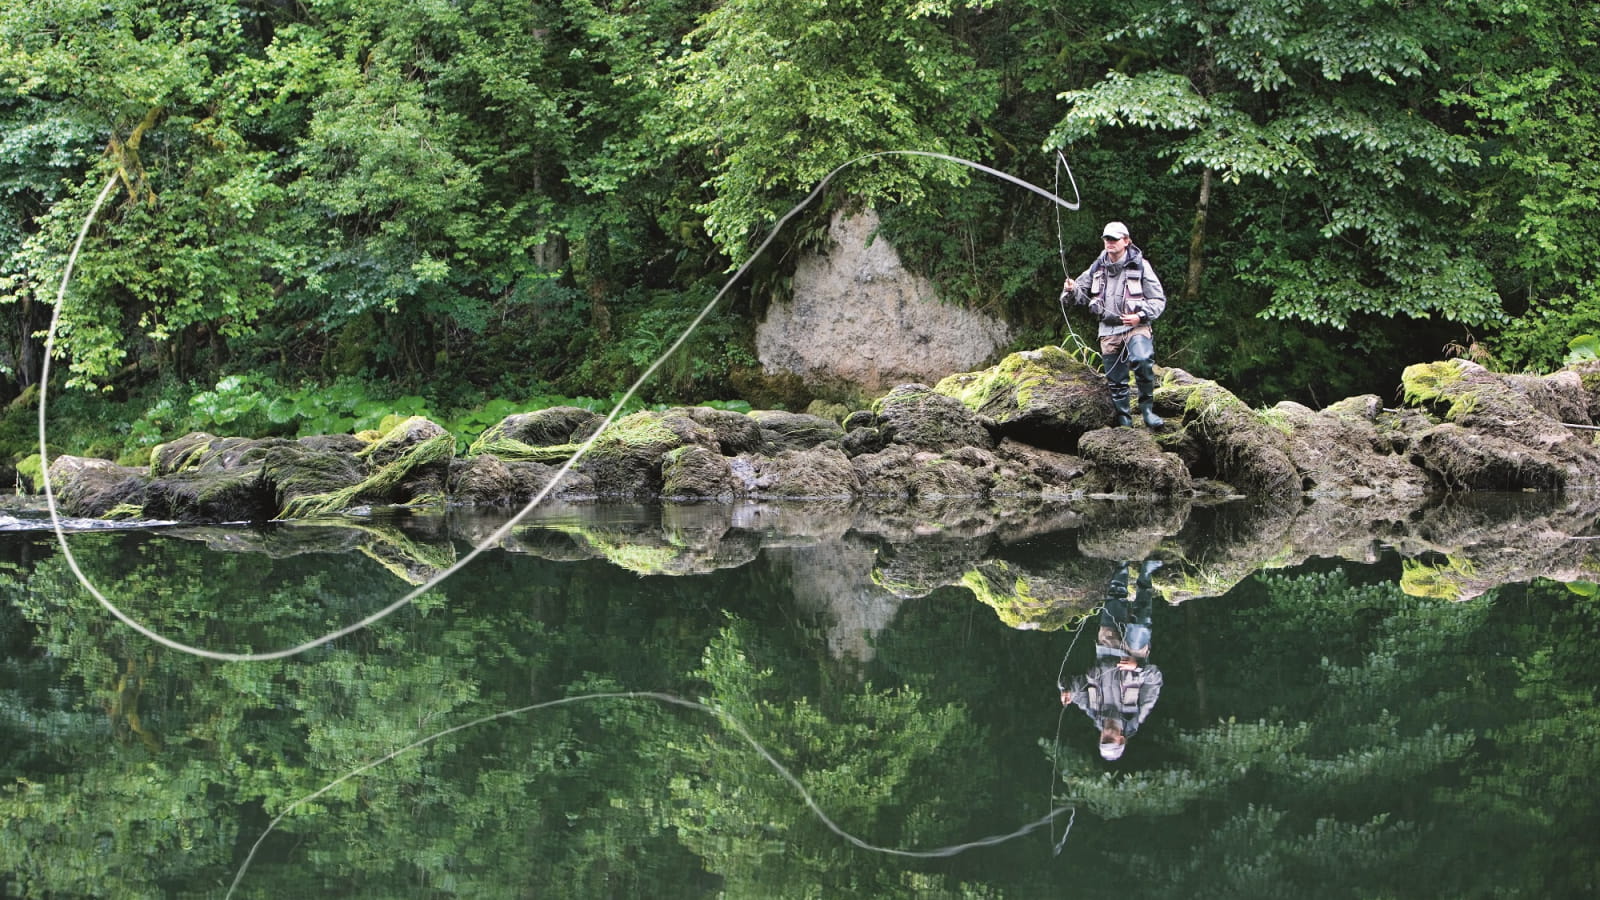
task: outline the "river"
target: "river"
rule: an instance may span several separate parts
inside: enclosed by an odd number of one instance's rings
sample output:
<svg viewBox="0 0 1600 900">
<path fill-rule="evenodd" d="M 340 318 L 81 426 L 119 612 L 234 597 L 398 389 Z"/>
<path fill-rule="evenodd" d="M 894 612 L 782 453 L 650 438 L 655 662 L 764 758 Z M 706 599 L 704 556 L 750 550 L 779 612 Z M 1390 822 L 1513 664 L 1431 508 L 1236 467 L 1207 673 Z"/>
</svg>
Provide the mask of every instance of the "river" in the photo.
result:
<svg viewBox="0 0 1600 900">
<path fill-rule="evenodd" d="M 1593 896 L 1600 860 L 1594 843 L 1600 724 L 1594 497 L 1529 493 L 1266 508 L 1241 499 L 1198 506 L 1103 500 L 974 509 L 967 500 L 912 508 L 855 504 L 553 505 L 520 519 L 483 510 L 375 511 L 312 522 L 219 526 L 53 522 L 34 502 L 0 512 L 0 895 L 20 897 L 1434 897 Z M 112 611 L 171 642 L 228 657 L 307 647 L 282 659 L 214 659 L 153 641 Z M 319 642 L 425 586 L 416 598 L 367 626 Z"/>
</svg>

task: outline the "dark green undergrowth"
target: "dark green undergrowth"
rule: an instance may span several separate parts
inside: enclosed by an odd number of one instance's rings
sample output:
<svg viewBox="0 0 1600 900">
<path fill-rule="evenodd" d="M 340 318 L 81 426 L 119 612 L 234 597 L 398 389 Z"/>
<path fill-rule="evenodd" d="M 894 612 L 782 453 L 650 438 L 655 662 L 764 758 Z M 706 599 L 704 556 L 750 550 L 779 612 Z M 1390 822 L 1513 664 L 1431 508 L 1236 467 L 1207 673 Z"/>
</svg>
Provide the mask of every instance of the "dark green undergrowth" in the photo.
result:
<svg viewBox="0 0 1600 900">
<path fill-rule="evenodd" d="M 253 438 L 355 433 L 376 428 L 388 417 L 426 416 L 447 429 L 456 439 L 460 454 L 486 429 L 512 414 L 567 405 L 607 414 L 621 402 L 621 391 L 602 396 L 572 396 L 536 386 L 513 396 L 484 397 L 480 402 L 445 406 L 448 400 L 411 393 L 400 393 L 350 378 L 285 385 L 265 375 L 229 375 L 211 386 L 168 383 L 122 398 L 81 391 L 50 392 L 44 426 L 49 454 L 99 457 L 138 467 L 147 464 L 152 447 L 192 432 Z M 9 406 L 0 418 L 0 464 L 13 469 L 40 450 L 37 392 L 31 392 Z M 702 400 L 695 404 L 748 412 L 750 404 L 736 400 Z M 647 403 L 635 395 L 623 404 L 623 413 L 674 405 L 662 402 Z"/>
</svg>

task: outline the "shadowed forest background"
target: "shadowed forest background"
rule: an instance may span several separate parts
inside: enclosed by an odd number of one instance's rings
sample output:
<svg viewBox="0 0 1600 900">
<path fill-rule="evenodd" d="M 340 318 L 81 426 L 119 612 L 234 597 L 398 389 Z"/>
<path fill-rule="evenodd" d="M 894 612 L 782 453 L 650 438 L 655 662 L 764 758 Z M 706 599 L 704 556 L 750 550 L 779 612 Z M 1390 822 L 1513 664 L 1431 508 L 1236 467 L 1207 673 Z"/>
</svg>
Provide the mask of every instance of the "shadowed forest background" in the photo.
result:
<svg viewBox="0 0 1600 900">
<path fill-rule="evenodd" d="M 1600 8 L 1588 3 L 1239 0 L 1198 5 L 1186 0 L 1000 0 L 551 2 L 4 0 L 0 13 L 0 352 L 0 450 L 13 461 L 38 449 L 34 432 L 44 340 L 68 252 L 97 193 L 113 177 L 117 185 L 86 239 L 59 327 L 51 397 L 52 439 L 67 451 L 128 458 L 189 429 L 252 435 L 348 430 L 390 413 L 427 414 L 458 428 L 551 398 L 613 398 L 672 342 L 785 213 L 838 165 L 872 151 L 913 149 L 962 156 L 1073 197 L 1055 150 L 1073 167 L 1083 211 L 1059 214 L 1030 192 L 932 158 L 878 157 L 845 169 L 768 251 L 639 398 L 646 403 L 721 400 L 795 405 L 762 374 L 751 336 L 769 302 L 784 295 L 797 251 L 822 249 L 833 210 L 872 206 L 908 265 L 934 279 L 945 301 L 1000 315 L 1016 328 L 1018 349 L 1061 340 L 1060 281 L 1092 260 L 1104 220 L 1127 220 L 1172 297 L 1158 360 L 1215 379 L 1253 404 L 1289 398 L 1315 406 L 1357 393 L 1392 394 L 1404 365 L 1461 353 L 1503 372 L 1557 367 L 1575 336 L 1600 330 Z"/>
</svg>

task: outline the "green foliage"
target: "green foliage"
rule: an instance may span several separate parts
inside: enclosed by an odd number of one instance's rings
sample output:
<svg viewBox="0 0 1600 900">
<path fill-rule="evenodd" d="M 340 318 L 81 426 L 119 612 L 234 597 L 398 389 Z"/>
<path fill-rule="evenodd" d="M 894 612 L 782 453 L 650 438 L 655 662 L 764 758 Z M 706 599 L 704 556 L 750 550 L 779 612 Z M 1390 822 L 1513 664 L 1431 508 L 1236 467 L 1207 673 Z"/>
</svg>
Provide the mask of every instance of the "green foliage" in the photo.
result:
<svg viewBox="0 0 1600 900">
<path fill-rule="evenodd" d="M 1568 354 L 1562 362 L 1566 365 L 1600 359 L 1600 337 L 1588 333 L 1577 336 L 1568 342 Z"/>
<path fill-rule="evenodd" d="M 654 402 L 680 401 L 726 393 L 736 370 L 760 365 L 742 332 L 744 327 L 724 309 L 713 310 L 671 355 L 666 352 L 686 333 L 711 297 L 710 293 L 666 291 L 643 292 L 631 291 L 618 298 L 612 312 L 616 322 L 612 339 L 592 342 L 587 356 L 557 382 L 571 390 L 590 390 L 620 394 L 651 366 L 659 364 L 653 379 L 641 387 L 644 397 Z"/>
<path fill-rule="evenodd" d="M 1433 54 L 1446 51 L 1470 29 L 1468 24 L 1431 7 L 1391 7 L 1373 15 L 1365 2 L 1331 3 L 1296 16 L 1274 0 L 1251 1 L 1220 10 L 1174 2 L 1149 4 L 1106 39 L 1134 39 L 1167 65 L 1134 72 L 1112 71 L 1098 84 L 1059 95 L 1071 106 L 1045 144 L 1053 148 L 1129 127 L 1149 136 L 1137 152 L 1170 161 L 1167 177 L 1214 177 L 1228 218 L 1211 227 L 1234 247 L 1218 258 L 1229 280 L 1261 291 L 1260 315 L 1346 329 L 1354 316 L 1430 318 L 1485 325 L 1503 321 L 1483 263 L 1451 251 L 1466 202 L 1456 181 L 1481 160 L 1465 139 L 1449 131 L 1427 88 L 1437 78 Z M 1187 51 L 1162 55 L 1156 48 L 1181 46 Z"/>
<path fill-rule="evenodd" d="M 1471 224 L 1470 233 L 1481 254 L 1494 262 L 1498 287 L 1518 316 L 1492 344 L 1515 367 L 1551 368 L 1560 363 L 1560 345 L 1574 334 L 1600 329 L 1600 240 L 1591 229 L 1576 226 L 1600 213 L 1600 77 L 1600 13 L 1591 5 L 1561 8 L 1533 4 L 1506 6 L 1494 28 L 1481 29 L 1460 52 L 1475 64 L 1461 67 L 1446 98 L 1468 115 L 1467 131 L 1481 140 L 1496 169 L 1478 188 L 1486 214 Z"/>
<path fill-rule="evenodd" d="M 272 304 L 272 289 L 255 267 L 239 270 L 241 260 L 258 267 L 281 258 L 283 250 L 262 228 L 270 223 L 278 190 L 272 181 L 272 151 L 250 143 L 235 117 L 229 68 L 248 50 L 240 28 L 241 9 L 229 4 L 138 4 L 117 2 L 108 6 L 68 3 L 9 8 L 0 20 L 0 36 L 8 48 L 0 72 L 22 98 L 49 105 L 58 121 L 72 121 L 75 140 L 59 149 L 74 165 L 53 158 L 48 165 L 77 183 L 58 194 L 56 187 L 42 189 L 53 204 L 29 223 L 28 235 L 6 266 L 5 299 L 28 308 L 52 304 L 66 254 L 95 196 L 110 176 L 118 187 L 86 249 L 58 333 L 59 348 L 70 356 L 70 384 L 105 385 L 131 354 L 207 330 L 226 337 L 243 337 Z M 106 149 L 103 165 L 87 164 L 101 148 L 76 141 L 88 138 Z M 169 357 L 147 353 L 158 365 Z"/>
<path fill-rule="evenodd" d="M 822 810 L 847 832 L 882 834 L 888 846 L 934 846 L 947 838 L 942 823 L 957 812 L 949 797 L 931 797 L 909 808 L 899 801 L 919 770 L 940 771 L 979 738 L 965 711 L 952 704 L 936 705 L 910 687 L 882 692 L 869 684 L 840 698 L 837 709 L 818 708 L 803 697 L 793 698 L 773 669 L 752 660 L 745 626 L 735 623 L 708 645 L 696 676 L 711 686 L 709 701 L 735 720 L 797 777 Z M 673 818 L 681 838 L 732 893 L 769 896 L 786 884 L 813 884 L 828 892 L 847 891 L 851 883 L 843 848 L 816 850 L 826 830 L 795 796 L 795 789 L 746 743 L 724 735 L 707 735 L 682 748 L 695 772 L 716 774 L 674 779 L 673 790 L 683 812 Z"/>
<path fill-rule="evenodd" d="M 181 403 L 168 396 L 157 400 L 130 427 L 130 440 L 137 446 L 151 446 L 191 432 L 202 431 L 224 436 L 262 437 L 271 435 L 296 436 L 351 433 L 376 428 L 387 416 L 431 416 L 427 400 L 419 396 L 374 397 L 365 382 L 343 378 L 325 385 L 307 384 L 290 389 L 265 376 L 237 375 L 223 378 L 211 389 L 197 392 Z"/>
<path fill-rule="evenodd" d="M 986 4 L 978 2 L 904 0 L 837 11 L 822 0 L 784 0 L 778 3 L 736 0 L 718 5 L 690 36 L 693 50 L 676 61 L 674 103 L 681 119 L 673 140 L 711 158 L 713 197 L 700 206 L 707 232 L 726 256 L 742 263 L 762 234 L 794 203 L 844 163 L 878 150 L 911 149 L 942 152 L 970 158 L 982 144 L 972 137 L 980 122 L 994 113 L 997 100 L 997 73 L 977 66 L 951 29 Z M 864 204 L 921 202 L 968 181 L 967 170 L 924 158 L 888 157 L 865 161 L 840 174 L 838 187 Z"/>
<path fill-rule="evenodd" d="M 1048 150 L 1065 147 L 1083 193 L 1083 212 L 1068 215 L 1023 192 L 940 160 L 878 155 L 850 166 L 646 388 L 647 403 L 730 395 L 754 360 L 754 327 L 770 298 L 783 295 L 797 248 L 817 248 L 832 211 L 872 205 L 909 266 L 935 279 L 945 300 L 997 312 L 1031 345 L 1057 339 L 1059 267 L 1074 275 L 1093 256 L 1100 221 L 1128 220 L 1176 299 L 1162 329 L 1163 357 L 1260 399 L 1384 391 L 1404 364 L 1431 359 L 1464 328 L 1507 369 L 1555 367 L 1573 335 L 1600 330 L 1600 240 L 1582 226 L 1600 206 L 1599 13 L 1483 0 L 1430 4 L 1242 0 L 1215 7 L 1171 0 L 1132 3 L 963 0 L 864 2 L 655 0 L 612 8 L 586 0 L 265 4 L 61 0 L 0 9 L 0 304 L 13 311 L 0 331 L 0 400 L 35 384 L 64 259 L 102 185 L 116 186 L 83 248 L 56 340 L 64 386 L 137 396 L 157 385 L 249 377 L 285 387 L 360 378 L 374 397 L 426 395 L 436 409 L 471 409 L 484 395 L 615 394 L 653 363 L 777 219 L 842 163 L 882 151 L 923 149 L 972 159 L 1071 194 Z M 275 411 L 337 430 L 364 417 L 341 402 L 319 403 L 307 390 Z M 176 395 L 152 420 L 210 416 L 287 430 L 268 408 L 190 411 Z"/>
</svg>

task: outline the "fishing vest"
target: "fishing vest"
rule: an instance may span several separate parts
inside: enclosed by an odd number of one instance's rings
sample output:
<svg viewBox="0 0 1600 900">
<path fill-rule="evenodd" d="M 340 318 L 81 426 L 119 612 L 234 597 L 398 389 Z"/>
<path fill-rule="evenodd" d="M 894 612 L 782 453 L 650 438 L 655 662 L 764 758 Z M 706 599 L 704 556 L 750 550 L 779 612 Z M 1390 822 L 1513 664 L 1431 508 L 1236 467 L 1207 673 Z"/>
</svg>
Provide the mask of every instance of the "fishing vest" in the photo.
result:
<svg viewBox="0 0 1600 900">
<path fill-rule="evenodd" d="M 1141 258 L 1124 262 L 1122 271 L 1118 277 L 1124 278 L 1125 304 L 1130 305 L 1143 299 L 1143 262 Z M 1106 265 L 1102 262 L 1097 264 L 1091 274 L 1090 297 L 1096 299 L 1102 297 L 1107 281 Z"/>
</svg>

